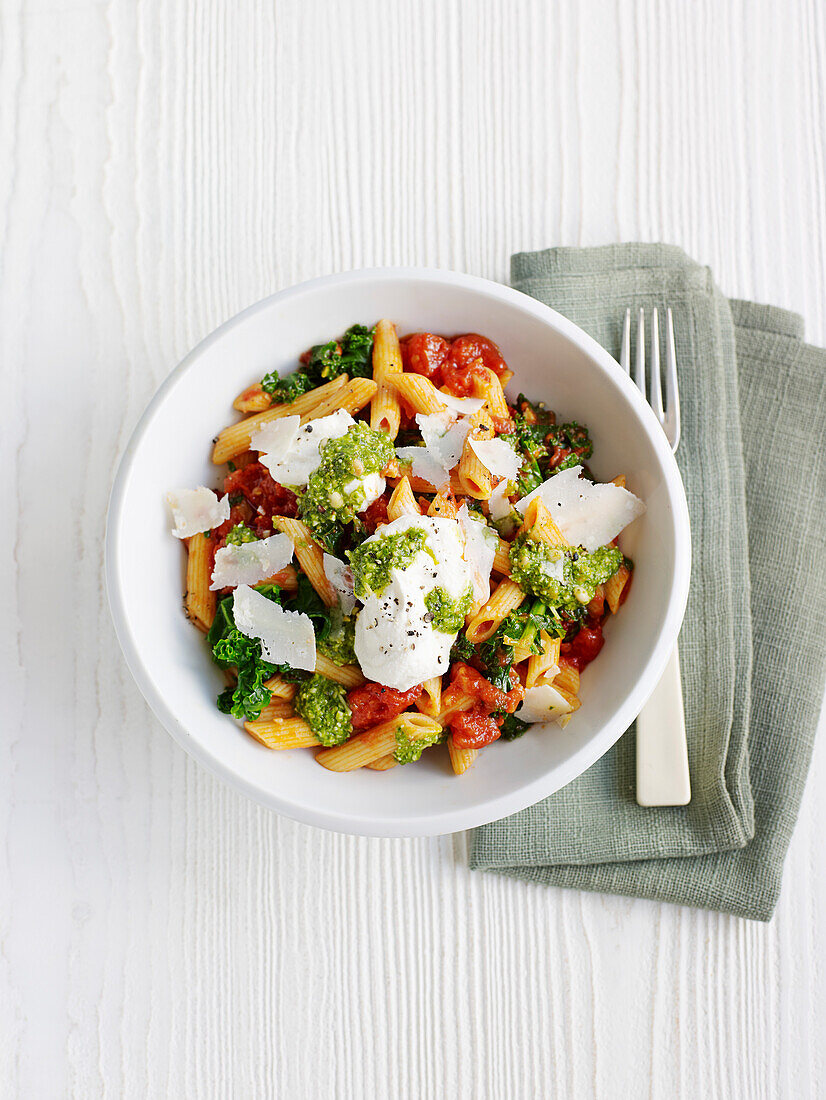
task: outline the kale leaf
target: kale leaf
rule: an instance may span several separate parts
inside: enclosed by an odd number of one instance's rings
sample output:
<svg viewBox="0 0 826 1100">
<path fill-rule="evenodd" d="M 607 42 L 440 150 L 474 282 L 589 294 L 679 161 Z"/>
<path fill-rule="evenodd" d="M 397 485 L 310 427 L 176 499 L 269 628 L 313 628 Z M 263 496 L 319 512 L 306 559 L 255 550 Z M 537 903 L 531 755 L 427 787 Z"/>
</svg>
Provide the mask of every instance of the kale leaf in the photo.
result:
<svg viewBox="0 0 826 1100">
<path fill-rule="evenodd" d="M 366 326 L 356 324 L 346 331 L 340 342 L 333 340 L 312 347 L 302 369 L 282 378 L 274 371 L 264 376 L 261 383 L 262 389 L 271 396 L 273 403 L 291 403 L 305 393 L 346 373 L 351 377 L 370 377 L 372 373 L 372 354 L 374 330 Z"/>
<path fill-rule="evenodd" d="M 305 372 L 301 371 L 289 375 L 284 378 L 280 378 L 277 372 L 271 372 L 264 376 L 261 383 L 262 389 L 270 395 L 273 404 L 291 403 L 308 391 L 316 387 L 318 383 Z"/>
<path fill-rule="evenodd" d="M 233 596 L 228 596 L 219 603 L 213 623 L 207 636 L 207 640 L 212 649 L 213 660 L 222 668 L 235 668 L 237 677 L 236 686 L 228 688 L 218 696 L 217 705 L 220 710 L 242 720 L 256 720 L 260 715 L 261 711 L 270 701 L 271 693 L 264 685 L 265 681 L 280 671 L 279 667 L 262 659 L 259 641 L 246 636 L 236 627 L 232 612 Z M 262 595 L 280 603 L 280 588 L 270 584 L 259 589 Z"/>
<path fill-rule="evenodd" d="M 500 728 L 500 735 L 503 740 L 510 741 L 522 736 L 529 726 L 529 723 L 523 721 L 514 714 L 506 713 L 504 716 L 504 720 Z"/>
</svg>

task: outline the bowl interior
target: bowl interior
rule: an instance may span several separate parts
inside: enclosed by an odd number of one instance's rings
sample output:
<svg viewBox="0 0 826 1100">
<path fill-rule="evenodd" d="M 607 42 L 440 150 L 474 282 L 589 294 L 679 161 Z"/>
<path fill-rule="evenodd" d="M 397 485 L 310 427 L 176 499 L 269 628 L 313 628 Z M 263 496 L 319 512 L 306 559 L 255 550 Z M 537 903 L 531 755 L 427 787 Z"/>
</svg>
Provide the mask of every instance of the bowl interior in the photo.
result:
<svg viewBox="0 0 826 1100">
<path fill-rule="evenodd" d="M 684 604 L 689 555 L 682 491 L 672 458 L 647 407 L 608 356 L 573 326 L 532 300 L 486 281 L 444 273 L 363 272 L 316 281 L 255 305 L 209 338 L 172 374 L 147 411 L 128 448 L 113 493 L 108 532 L 107 569 L 114 619 L 130 667 L 153 710 L 176 738 L 201 761 L 260 802 L 308 823 L 371 835 L 409 835 L 444 832 L 476 825 L 528 805 L 568 782 L 602 754 L 632 720 L 656 682 L 678 631 Z M 424 329 L 451 334 L 476 330 L 496 341 L 516 376 L 509 389 L 543 400 L 562 417 L 587 423 L 595 443 L 592 471 L 602 480 L 625 472 L 629 487 L 646 501 L 648 511 L 623 537 L 623 550 L 636 561 L 635 581 L 621 615 L 608 620 L 604 650 L 582 679 L 582 706 L 565 729 L 538 726 L 513 743 L 498 743 L 480 754 L 474 767 L 460 779 L 452 775 L 445 752 L 426 752 L 420 764 L 379 773 L 365 770 L 343 775 L 325 771 L 306 751 L 272 752 L 259 745 L 214 707 L 214 698 L 224 684 L 202 638 L 186 621 L 181 610 L 184 556 L 172 535 L 163 494 L 172 487 L 219 486 L 222 470 L 210 464 L 210 439 L 235 416 L 230 403 L 240 390 L 272 369 L 292 370 L 299 352 L 356 322 L 371 323 L 383 315 L 395 321 L 401 333 Z"/>
</svg>

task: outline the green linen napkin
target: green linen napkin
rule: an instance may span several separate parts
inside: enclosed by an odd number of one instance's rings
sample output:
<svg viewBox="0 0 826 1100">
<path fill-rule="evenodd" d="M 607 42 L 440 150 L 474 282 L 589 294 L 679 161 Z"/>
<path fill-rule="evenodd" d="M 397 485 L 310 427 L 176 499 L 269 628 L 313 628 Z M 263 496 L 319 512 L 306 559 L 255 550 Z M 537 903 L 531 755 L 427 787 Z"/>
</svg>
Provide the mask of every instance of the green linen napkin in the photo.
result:
<svg viewBox="0 0 826 1100">
<path fill-rule="evenodd" d="M 641 808 L 634 801 L 634 727 L 595 765 L 563 790 L 514 816 L 474 831 L 470 866 L 546 884 L 657 899 L 769 920 L 778 898 L 783 862 L 805 784 L 826 674 L 826 578 L 823 567 L 826 542 L 824 441 L 826 437 L 826 352 L 804 344 L 801 318 L 784 310 L 723 298 L 709 272 L 672 245 L 631 244 L 584 249 L 559 248 L 512 258 L 512 284 L 571 318 L 617 356 L 625 308 L 673 306 L 684 434 L 677 456 L 687 491 L 693 542 L 691 590 L 680 645 L 693 799 L 686 808 Z"/>
</svg>

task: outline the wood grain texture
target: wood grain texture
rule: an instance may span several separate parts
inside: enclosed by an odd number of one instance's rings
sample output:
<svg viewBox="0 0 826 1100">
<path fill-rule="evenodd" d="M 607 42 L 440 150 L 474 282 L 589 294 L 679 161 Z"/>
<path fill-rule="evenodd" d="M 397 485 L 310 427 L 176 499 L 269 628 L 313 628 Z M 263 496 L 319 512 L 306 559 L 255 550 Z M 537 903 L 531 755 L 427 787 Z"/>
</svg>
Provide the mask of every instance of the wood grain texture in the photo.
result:
<svg viewBox="0 0 826 1100">
<path fill-rule="evenodd" d="M 101 584 L 103 524 L 113 467 L 147 399 L 175 362 L 218 323 L 268 293 L 314 275 L 372 264 L 437 264 L 505 280 L 513 250 L 634 239 L 675 241 L 712 267 L 724 291 L 801 310 L 812 340 L 826 342 L 826 11 L 819 0 L 658 1 L 454 0 L 142 0 L 5 0 L 0 6 L 0 332 L 4 412 L 0 435 L 3 592 L 0 801 L 0 1078 L 5 1096 L 36 1097 L 530 1098 L 535 1097 L 815 1097 L 826 1089 L 823 848 L 826 745 L 820 739 L 775 921 L 768 926 L 656 904 L 549 890 L 467 871 L 465 837 L 386 842 L 327 834 L 260 811 L 189 761 L 148 713 L 118 653 Z"/>
</svg>

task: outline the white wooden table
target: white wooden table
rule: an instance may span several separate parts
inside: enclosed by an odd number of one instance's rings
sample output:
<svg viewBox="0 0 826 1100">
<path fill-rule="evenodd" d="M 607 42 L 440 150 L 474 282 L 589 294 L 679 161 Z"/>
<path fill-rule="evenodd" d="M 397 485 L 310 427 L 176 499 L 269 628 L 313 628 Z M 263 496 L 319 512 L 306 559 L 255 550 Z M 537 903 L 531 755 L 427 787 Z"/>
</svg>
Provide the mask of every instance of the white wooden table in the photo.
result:
<svg viewBox="0 0 826 1100">
<path fill-rule="evenodd" d="M 3 387 L 2 467 L 3 567 L 0 810 L 0 1091 L 4 1096 L 308 1098 L 813 1097 L 826 1091 L 826 890 L 823 885 L 825 742 L 821 739 L 789 857 L 780 907 L 770 926 L 656 904 L 543 889 L 467 871 L 465 837 L 389 842 L 327 834 L 260 811 L 190 762 L 148 713 L 119 655 L 102 588 L 102 531 L 113 466 L 150 393 L 185 352 L 220 322 L 271 291 L 321 273 L 374 264 L 435 264 L 506 280 L 509 254 L 518 249 L 636 239 L 675 241 L 712 266 L 725 292 L 800 309 L 812 340 L 826 343 L 826 10 L 820 0 L 643 3 L 426 0 L 143 0 L 3 0 L 0 6 L 0 335 Z"/>
</svg>

